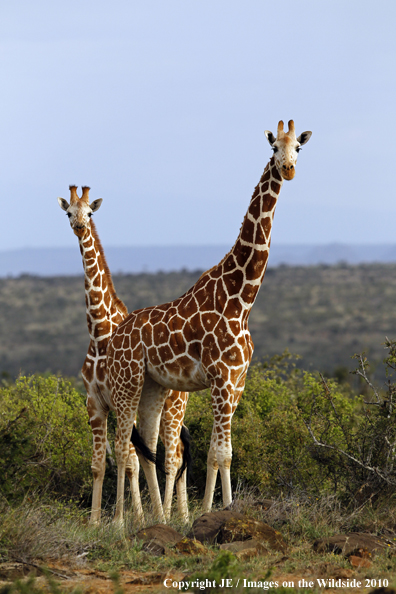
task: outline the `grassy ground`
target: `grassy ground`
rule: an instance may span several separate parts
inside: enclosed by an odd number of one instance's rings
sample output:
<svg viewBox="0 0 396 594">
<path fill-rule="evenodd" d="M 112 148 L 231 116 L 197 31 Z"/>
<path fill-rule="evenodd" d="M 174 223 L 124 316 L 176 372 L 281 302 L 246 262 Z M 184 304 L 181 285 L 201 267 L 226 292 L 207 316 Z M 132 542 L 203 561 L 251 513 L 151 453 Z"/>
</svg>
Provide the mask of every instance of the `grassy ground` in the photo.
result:
<svg viewBox="0 0 396 594">
<path fill-rule="evenodd" d="M 219 587 L 222 579 L 233 580 L 232 593 L 265 590 L 264 581 L 270 591 L 282 592 L 282 582 L 289 582 L 288 591 L 320 591 L 316 579 L 355 580 L 362 582 L 362 588 L 335 587 L 336 591 L 368 592 L 386 578 L 391 586 L 396 587 L 396 557 L 384 553 L 373 558 L 371 567 L 356 569 L 341 555 L 316 553 L 311 546 L 316 538 L 354 531 L 362 531 L 385 536 L 391 541 L 396 539 L 396 501 L 383 502 L 374 509 L 369 503 L 351 513 L 344 510 L 334 498 L 313 501 L 279 500 L 267 513 L 258 509 L 252 496 L 247 493 L 235 502 L 236 509 L 272 525 L 281 532 L 288 545 L 286 554 L 274 552 L 241 562 L 233 555 L 219 550 L 216 546 L 208 547 L 205 554 L 186 556 L 173 551 L 157 558 L 142 550 L 142 543 L 133 538 L 136 528 L 131 514 L 127 515 L 125 529 L 121 530 L 113 525 L 107 516 L 99 527 L 89 526 L 87 513 L 67 505 L 25 500 L 18 508 L 3 507 L 1 516 L 0 539 L 1 568 L 13 562 L 22 563 L 33 572 L 41 574 L 43 566 L 49 569 L 48 578 L 40 578 L 27 584 L 28 577 L 19 583 L 3 582 L 1 593 L 46 591 L 53 592 L 96 592 L 134 592 L 147 590 L 168 591 L 163 584 L 167 578 L 167 583 L 216 580 L 217 587 L 211 591 L 223 592 L 231 590 Z M 191 524 L 185 527 L 175 516 L 170 524 L 181 533 L 187 533 Z M 191 521 L 200 515 L 199 504 L 191 504 Z M 156 521 L 147 513 L 147 526 Z M 199 586 L 188 591 L 211 590 Z M 303 586 L 313 582 L 312 588 Z"/>
</svg>

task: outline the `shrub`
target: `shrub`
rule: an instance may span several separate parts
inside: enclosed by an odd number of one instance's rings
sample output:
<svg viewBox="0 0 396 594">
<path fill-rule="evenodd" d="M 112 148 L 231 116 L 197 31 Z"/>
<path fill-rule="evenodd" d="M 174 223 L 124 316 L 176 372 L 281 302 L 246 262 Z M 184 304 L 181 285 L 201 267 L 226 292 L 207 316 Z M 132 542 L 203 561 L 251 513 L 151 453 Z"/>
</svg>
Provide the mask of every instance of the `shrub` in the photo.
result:
<svg viewBox="0 0 396 594">
<path fill-rule="evenodd" d="M 319 374 L 301 371 L 295 367 L 294 358 L 287 351 L 282 355 L 274 357 L 267 362 L 251 366 L 244 391 L 232 421 L 232 433 L 233 455 L 231 474 L 234 484 L 240 482 L 271 495 L 284 495 L 297 494 L 314 495 L 336 491 L 339 487 L 339 473 L 334 461 L 328 462 L 326 457 L 318 456 L 303 419 L 310 409 L 313 396 L 321 407 L 321 413 L 315 416 L 315 427 L 322 435 L 325 430 L 339 445 L 344 445 L 343 433 L 334 423 L 331 406 L 323 396 L 322 381 Z M 201 496 L 205 490 L 206 458 L 210 442 L 213 420 L 210 398 L 210 390 L 191 394 L 185 421 L 193 438 L 193 449 L 195 485 Z M 349 426 L 353 421 L 353 412 L 356 407 L 348 385 L 339 386 L 336 381 L 329 381 L 344 424 Z"/>
<path fill-rule="evenodd" d="M 83 397 L 73 388 L 69 382 L 59 377 L 20 376 L 15 384 L 0 389 L 0 471 L 2 479 L 0 483 L 0 493 L 10 501 L 21 499 L 28 491 L 49 492 L 68 497 L 79 497 L 88 496 L 91 488 L 91 476 L 90 463 L 92 448 L 92 438 Z"/>
<path fill-rule="evenodd" d="M 320 395 L 313 395 L 310 408 L 304 410 L 304 421 L 312 439 L 314 455 L 323 466 L 332 466 L 338 474 L 338 481 L 349 501 L 360 503 L 368 499 L 376 499 L 379 495 L 383 497 L 393 493 L 396 485 L 396 385 L 392 382 L 396 369 L 396 342 L 386 339 L 385 345 L 388 350 L 388 354 L 384 361 L 387 380 L 381 389 L 376 388 L 371 382 L 368 375 L 369 363 L 364 354 L 355 355 L 359 365 L 354 373 L 364 381 L 369 393 L 355 399 L 354 406 L 348 410 L 342 407 L 343 403 L 338 401 L 332 387 L 322 377 L 322 389 Z"/>
</svg>

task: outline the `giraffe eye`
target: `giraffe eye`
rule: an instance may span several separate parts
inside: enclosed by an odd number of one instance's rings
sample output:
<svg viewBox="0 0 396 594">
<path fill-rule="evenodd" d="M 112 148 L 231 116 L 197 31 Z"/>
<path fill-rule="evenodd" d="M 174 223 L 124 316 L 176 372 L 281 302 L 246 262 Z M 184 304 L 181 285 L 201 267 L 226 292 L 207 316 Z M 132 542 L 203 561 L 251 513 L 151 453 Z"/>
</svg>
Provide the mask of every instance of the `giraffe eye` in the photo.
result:
<svg viewBox="0 0 396 594">
<path fill-rule="evenodd" d="M 303 149 L 301 147 L 297 147 L 296 150 L 297 154 L 298 153 Z"/>
<path fill-rule="evenodd" d="M 273 149 L 274 154 L 278 152 L 278 148 L 276 146 L 272 146 L 272 151 Z"/>
<path fill-rule="evenodd" d="M 89 218 L 91 218 L 93 213 L 91 212 L 89 212 L 88 215 Z"/>
<path fill-rule="evenodd" d="M 68 212 L 65 214 L 69 217 L 67 218 L 71 218 L 72 214 L 69 212 Z"/>
</svg>

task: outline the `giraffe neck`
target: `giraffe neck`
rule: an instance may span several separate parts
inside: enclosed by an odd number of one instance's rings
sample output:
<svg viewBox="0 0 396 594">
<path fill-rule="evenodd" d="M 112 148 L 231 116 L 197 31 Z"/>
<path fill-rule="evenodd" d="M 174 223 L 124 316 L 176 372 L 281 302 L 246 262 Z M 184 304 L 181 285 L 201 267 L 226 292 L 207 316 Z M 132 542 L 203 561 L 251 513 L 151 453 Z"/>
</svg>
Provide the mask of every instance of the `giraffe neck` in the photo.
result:
<svg viewBox="0 0 396 594">
<path fill-rule="evenodd" d="M 231 250 L 222 261 L 223 273 L 223 280 L 230 298 L 239 300 L 246 316 L 253 305 L 265 274 L 268 260 L 271 238 L 272 225 L 277 199 L 281 189 L 283 181 L 275 163 L 274 157 L 272 157 L 266 167 L 259 183 L 256 187 L 242 225 L 236 242 Z"/>
<path fill-rule="evenodd" d="M 85 275 L 85 290 L 86 310 L 88 329 L 91 340 L 91 347 L 96 346 L 102 352 L 106 347 L 111 335 L 120 322 L 127 316 L 128 312 L 123 302 L 117 297 L 110 273 L 94 223 L 91 221 L 86 233 L 79 241 L 82 256 Z"/>
</svg>

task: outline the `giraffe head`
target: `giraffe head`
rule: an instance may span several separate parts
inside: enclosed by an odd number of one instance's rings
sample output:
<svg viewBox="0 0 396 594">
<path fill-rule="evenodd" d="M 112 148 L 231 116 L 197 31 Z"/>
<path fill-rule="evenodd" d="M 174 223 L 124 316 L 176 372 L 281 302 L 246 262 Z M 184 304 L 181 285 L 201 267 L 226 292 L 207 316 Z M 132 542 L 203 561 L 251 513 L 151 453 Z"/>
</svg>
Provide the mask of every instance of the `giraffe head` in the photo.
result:
<svg viewBox="0 0 396 594">
<path fill-rule="evenodd" d="M 303 132 L 297 139 L 295 133 L 294 120 L 288 121 L 288 132 L 284 132 L 284 122 L 279 120 L 276 139 L 270 131 L 266 130 L 265 134 L 274 152 L 275 163 L 283 179 L 290 180 L 294 177 L 298 153 L 302 145 L 308 142 L 312 134 L 310 131 Z"/>
<path fill-rule="evenodd" d="M 98 210 L 102 202 L 102 199 L 94 200 L 90 205 L 89 200 L 89 192 L 90 188 L 86 186 L 82 186 L 82 195 L 80 200 L 77 194 L 77 186 L 73 185 L 69 186 L 70 192 L 70 205 L 64 198 L 58 198 L 58 202 L 60 206 L 67 214 L 69 218 L 70 224 L 75 234 L 80 238 L 84 236 L 90 222 L 90 218 L 94 212 Z"/>
</svg>

